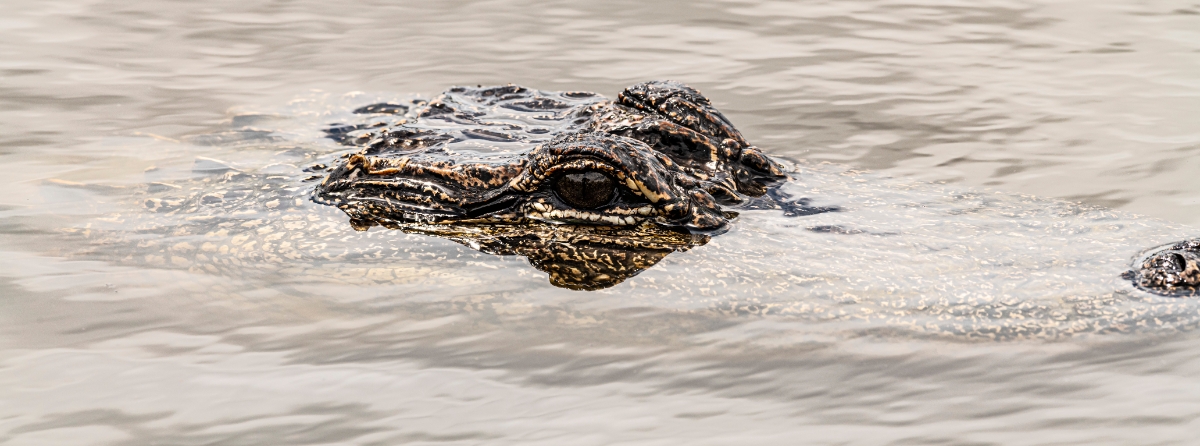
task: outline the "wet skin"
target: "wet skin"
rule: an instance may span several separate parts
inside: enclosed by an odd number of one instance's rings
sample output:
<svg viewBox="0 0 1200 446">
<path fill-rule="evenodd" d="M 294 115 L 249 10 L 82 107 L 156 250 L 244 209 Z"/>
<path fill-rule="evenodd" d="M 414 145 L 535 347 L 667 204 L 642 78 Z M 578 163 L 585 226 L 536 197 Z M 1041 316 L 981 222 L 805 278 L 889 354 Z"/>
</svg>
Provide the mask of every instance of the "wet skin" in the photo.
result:
<svg viewBox="0 0 1200 446">
<path fill-rule="evenodd" d="M 783 168 L 745 140 L 739 131 L 697 91 L 678 82 L 656 81 L 630 86 L 615 101 L 587 92 L 546 92 L 515 86 L 453 88 L 431 101 L 406 104 L 373 104 L 355 112 L 394 120 L 332 127 L 328 134 L 343 143 L 362 147 L 333 166 L 313 195 L 315 201 L 343 209 L 356 230 L 377 226 L 444 237 L 492 254 L 525 256 L 557 286 L 575 289 L 597 289 L 612 286 L 654 265 L 669 253 L 697 247 L 728 228 L 739 209 L 776 208 L 791 217 L 838 210 L 834 208 L 807 208 L 771 188 L 787 178 Z M 1200 240 L 1164 246 L 1138 259 L 1126 276 L 1138 289 L 1166 296 L 1188 296 L 1200 293 Z"/>
<path fill-rule="evenodd" d="M 353 142 L 366 144 L 361 152 L 349 156 L 329 174 L 316 192 L 317 201 L 339 207 L 364 224 L 391 222 L 420 223 L 526 223 L 532 221 L 633 227 L 646 223 L 695 232 L 720 231 L 730 222 L 722 207 L 763 195 L 767 187 L 785 178 L 781 167 L 748 143 L 702 95 L 685 85 L 670 81 L 642 83 L 628 88 L 613 102 L 589 93 L 551 93 L 511 86 L 484 88 L 453 88 L 396 125 L 354 135 Z M 509 113 L 542 113 L 542 121 L 562 123 L 555 129 L 535 128 L 505 119 Z M 454 150 L 454 144 L 464 145 L 474 140 L 523 143 L 486 153 Z M 363 107 L 364 111 L 385 110 L 385 105 Z"/>
<path fill-rule="evenodd" d="M 1200 239 L 1191 239 L 1152 249 L 1135 260 L 1132 270 L 1126 273 L 1126 278 L 1131 280 L 1140 289 L 1162 295 L 1178 297 L 1200 295 Z"/>
<path fill-rule="evenodd" d="M 328 131 L 337 140 L 363 148 L 339 160 L 313 194 L 315 201 L 342 209 L 359 231 L 378 226 L 445 237 L 492 254 L 519 254 L 550 275 L 551 283 L 572 289 L 596 289 L 611 286 L 655 264 L 667 254 L 700 245 L 727 228 L 736 214 L 728 209 L 739 205 L 757 208 L 774 199 L 767 189 L 785 179 L 784 169 L 753 146 L 698 91 L 675 81 L 655 81 L 630 86 L 613 101 L 591 93 L 538 91 L 516 86 L 453 88 L 428 103 L 376 104 L 358 109 L 359 113 L 398 116 L 390 122 L 337 126 Z M 779 208 L 796 208 L 795 203 L 780 202 Z M 832 209 L 794 211 L 796 215 Z"/>
</svg>

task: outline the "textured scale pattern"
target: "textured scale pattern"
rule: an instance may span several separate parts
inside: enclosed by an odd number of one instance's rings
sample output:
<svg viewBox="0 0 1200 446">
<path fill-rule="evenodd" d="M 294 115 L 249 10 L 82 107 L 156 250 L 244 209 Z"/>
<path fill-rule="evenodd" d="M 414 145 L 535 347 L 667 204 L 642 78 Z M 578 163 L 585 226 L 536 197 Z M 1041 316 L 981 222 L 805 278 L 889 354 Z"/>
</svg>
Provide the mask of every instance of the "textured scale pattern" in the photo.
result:
<svg viewBox="0 0 1200 446">
<path fill-rule="evenodd" d="M 453 88 L 431 101 L 406 104 L 375 104 L 356 109 L 358 114 L 395 116 L 391 122 L 335 126 L 327 132 L 333 139 L 362 149 L 341 159 L 313 193 L 314 201 L 340 208 L 350 217 L 352 227 L 363 230 L 376 226 L 441 236 L 493 254 L 521 254 L 550 275 L 551 283 L 572 289 L 596 289 L 611 286 L 655 264 L 667 254 L 705 243 L 711 234 L 724 231 L 735 214 L 725 206 L 772 201 L 778 196 L 766 194 L 768 188 L 786 178 L 782 167 L 751 146 L 707 98 L 686 85 L 668 80 L 631 85 L 613 102 L 593 93 L 540 91 L 517 86 Z M 593 201 L 578 186 L 573 197 L 563 197 L 560 181 L 586 176 L 602 180 L 591 183 L 613 188 L 597 192 Z M 781 199 L 778 208 L 797 207 Z"/>
<path fill-rule="evenodd" d="M 722 207 L 765 195 L 767 188 L 785 178 L 782 168 L 748 143 L 708 99 L 690 87 L 673 81 L 655 81 L 630 86 L 613 102 L 591 93 L 545 92 L 516 86 L 453 88 L 432 101 L 408 107 L 381 105 L 362 107 L 363 112 L 407 110 L 405 117 L 381 128 L 339 127 L 332 134 L 341 141 L 364 147 L 335 167 L 316 191 L 315 201 L 343 209 L 359 227 L 388 223 L 462 224 L 543 222 L 631 227 L 645 224 L 693 232 L 723 231 L 733 215 Z M 618 200 L 592 209 L 579 209 L 552 193 L 554 180 L 574 172 L 599 172 L 611 178 L 619 188 Z"/>
</svg>

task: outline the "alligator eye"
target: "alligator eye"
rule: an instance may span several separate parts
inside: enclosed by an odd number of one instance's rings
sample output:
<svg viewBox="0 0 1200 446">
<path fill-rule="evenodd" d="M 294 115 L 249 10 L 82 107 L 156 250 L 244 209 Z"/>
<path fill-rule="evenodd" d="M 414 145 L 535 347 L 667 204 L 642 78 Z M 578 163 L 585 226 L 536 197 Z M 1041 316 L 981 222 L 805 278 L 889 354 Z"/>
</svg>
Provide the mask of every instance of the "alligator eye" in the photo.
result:
<svg viewBox="0 0 1200 446">
<path fill-rule="evenodd" d="M 580 173 L 569 173 L 558 178 L 554 185 L 554 189 L 560 199 L 572 206 L 584 209 L 594 209 L 609 203 L 616 194 L 614 181 L 606 175 L 598 172 L 584 172 Z"/>
<path fill-rule="evenodd" d="M 1181 255 L 1177 253 L 1173 253 L 1170 258 L 1171 258 L 1172 262 L 1171 266 L 1173 270 L 1182 271 L 1186 268 L 1187 263 L 1185 258 Z"/>
</svg>

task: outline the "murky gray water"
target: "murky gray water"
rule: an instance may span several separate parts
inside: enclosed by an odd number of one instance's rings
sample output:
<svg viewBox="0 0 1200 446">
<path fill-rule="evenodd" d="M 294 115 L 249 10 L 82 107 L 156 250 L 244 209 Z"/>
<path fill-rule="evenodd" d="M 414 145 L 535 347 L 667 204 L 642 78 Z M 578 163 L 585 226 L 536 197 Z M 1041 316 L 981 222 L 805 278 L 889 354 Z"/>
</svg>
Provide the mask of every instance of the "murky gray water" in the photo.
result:
<svg viewBox="0 0 1200 446">
<path fill-rule="evenodd" d="M 1200 434 L 1200 301 L 1145 296 L 1117 277 L 1141 249 L 1199 234 L 1200 187 L 1194 186 L 1200 137 L 1200 4 L 1185 2 L 928 2 L 531 3 L 506 0 L 488 3 L 204 2 L 200 3 L 8 2 L 0 26 L 0 328 L 0 443 L 17 445 L 378 444 L 1191 444 Z M 730 231 L 609 289 L 587 293 L 556 288 L 522 258 L 487 255 L 446 240 L 386 230 L 352 231 L 340 211 L 309 202 L 303 167 L 346 151 L 320 132 L 364 103 L 438 93 L 449 85 L 515 83 L 543 89 L 590 90 L 611 96 L 630 83 L 659 78 L 680 79 L 702 90 L 764 151 L 792 160 L 798 176 L 784 191 L 844 211 L 790 218 L 771 211 L 746 211 Z"/>
</svg>

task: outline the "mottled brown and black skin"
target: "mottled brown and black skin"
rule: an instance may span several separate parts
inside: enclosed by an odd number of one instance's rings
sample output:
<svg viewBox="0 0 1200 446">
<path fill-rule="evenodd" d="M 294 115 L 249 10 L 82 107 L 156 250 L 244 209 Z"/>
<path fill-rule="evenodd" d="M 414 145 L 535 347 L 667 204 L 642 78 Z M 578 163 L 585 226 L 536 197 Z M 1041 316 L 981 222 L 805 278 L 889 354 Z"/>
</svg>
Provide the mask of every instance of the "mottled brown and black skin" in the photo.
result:
<svg viewBox="0 0 1200 446">
<path fill-rule="evenodd" d="M 1152 249 L 1137 259 L 1127 277 L 1140 289 L 1162 295 L 1177 297 L 1194 296 L 1200 293 L 1200 239 L 1192 239 Z"/>
<path fill-rule="evenodd" d="M 524 223 L 530 221 L 631 227 L 646 223 L 695 232 L 720 231 L 731 218 L 721 207 L 764 194 L 768 186 L 784 179 L 782 168 L 754 147 L 697 91 L 675 81 L 646 82 L 627 88 L 615 103 L 589 93 L 542 92 L 515 86 L 451 89 L 395 125 L 355 135 L 352 140 L 365 146 L 361 152 L 349 156 L 328 175 L 315 194 L 316 201 L 341 208 L 362 226 L 387 222 L 451 223 Z M 562 175 L 574 172 L 601 172 L 616 181 L 618 199 L 597 209 L 580 209 L 556 198 L 551 184 Z M 501 153 L 478 155 L 447 150 L 452 145 L 482 140 L 508 144 Z M 540 129 L 505 119 L 508 113 L 531 110 L 544 112 L 543 121 L 555 124 Z"/>
<path fill-rule="evenodd" d="M 395 115 L 391 123 L 339 127 L 330 132 L 338 139 L 364 148 L 339 162 L 316 189 L 313 200 L 343 209 L 357 230 L 378 226 L 442 236 L 494 254 L 521 254 L 550 275 L 554 284 L 579 290 L 608 287 L 651 266 L 667 254 L 707 242 L 709 235 L 723 231 L 736 214 L 725 208 L 764 195 L 770 186 L 786 179 L 782 167 L 753 147 L 703 95 L 688 86 L 672 81 L 653 81 L 630 86 L 614 102 L 592 93 L 539 91 L 516 86 L 453 88 L 431 102 L 407 105 L 379 104 L 360 109 L 362 113 Z M 612 185 L 611 199 L 590 209 L 575 206 L 558 192 L 556 183 L 571 175 L 601 173 Z"/>
</svg>

